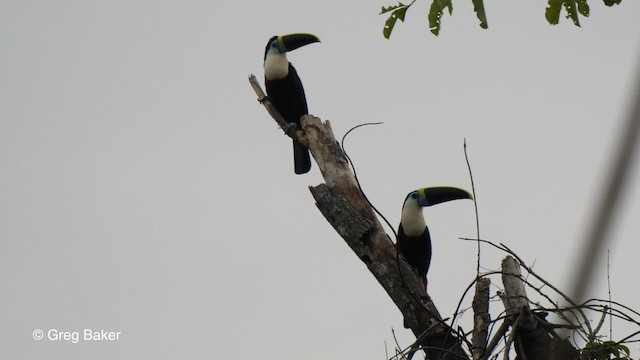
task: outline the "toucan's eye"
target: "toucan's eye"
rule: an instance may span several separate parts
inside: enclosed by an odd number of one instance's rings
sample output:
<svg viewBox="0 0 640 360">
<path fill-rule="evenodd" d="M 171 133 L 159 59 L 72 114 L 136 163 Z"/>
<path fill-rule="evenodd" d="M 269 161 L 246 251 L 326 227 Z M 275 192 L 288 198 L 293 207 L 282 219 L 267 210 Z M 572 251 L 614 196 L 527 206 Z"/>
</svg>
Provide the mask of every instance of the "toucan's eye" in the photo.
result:
<svg viewBox="0 0 640 360">
<path fill-rule="evenodd" d="M 412 194 L 410 195 L 412 199 L 416 199 L 418 196 L 417 192 L 412 192 L 414 193 L 410 193 Z"/>
</svg>

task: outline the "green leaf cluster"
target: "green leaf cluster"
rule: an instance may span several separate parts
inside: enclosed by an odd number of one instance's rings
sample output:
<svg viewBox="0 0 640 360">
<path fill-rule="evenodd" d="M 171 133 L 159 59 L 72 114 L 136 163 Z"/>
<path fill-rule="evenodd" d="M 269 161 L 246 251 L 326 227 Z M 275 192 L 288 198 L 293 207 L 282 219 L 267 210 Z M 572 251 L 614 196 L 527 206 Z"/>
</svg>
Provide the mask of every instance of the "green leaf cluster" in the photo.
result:
<svg viewBox="0 0 640 360">
<path fill-rule="evenodd" d="M 581 358 L 589 360 L 631 360 L 629 348 L 621 344 L 614 341 L 608 341 L 602 342 L 596 341 L 587 343 L 584 349 L 583 348 Z"/>
<path fill-rule="evenodd" d="M 545 12 L 545 16 L 548 22 L 553 25 L 558 24 L 560 19 L 560 14 L 563 8 L 566 12 L 566 17 L 571 19 L 575 26 L 580 26 L 580 16 L 589 17 L 590 9 L 587 0 L 547 0 L 547 6 Z M 442 24 L 442 19 L 445 9 L 452 15 L 453 9 L 453 0 L 431 0 L 431 5 L 428 14 L 428 22 L 430 31 L 435 35 L 439 35 Z M 389 39 L 398 19 L 403 22 L 407 11 L 417 0 L 413 0 L 410 4 L 404 4 L 400 2 L 396 5 L 386 7 L 382 6 L 380 14 L 389 14 L 383 29 L 383 34 L 385 38 Z M 488 29 L 488 23 L 484 5 L 484 0 L 471 0 L 481 28 Z M 620 4 L 623 0 L 603 0 L 605 5 L 610 6 Z"/>
<path fill-rule="evenodd" d="M 545 16 L 548 22 L 553 25 L 559 24 L 560 13 L 563 7 L 567 13 L 566 17 L 571 19 L 576 26 L 580 27 L 579 16 L 580 15 L 588 18 L 590 9 L 587 0 L 548 0 L 548 5 L 545 12 Z M 622 0 L 603 0 L 605 5 L 610 6 L 620 4 Z"/>
<path fill-rule="evenodd" d="M 382 6 L 380 14 L 390 13 L 383 27 L 383 34 L 385 38 L 389 39 L 397 20 L 404 22 L 405 15 L 410 6 L 414 4 L 416 0 L 414 0 L 408 4 L 404 4 L 399 1 L 397 5 L 393 5 L 386 7 Z M 432 0 L 428 16 L 428 21 L 430 30 L 436 37 L 439 33 L 441 28 L 441 18 L 446 8 L 451 16 L 453 10 L 452 0 Z M 484 29 L 488 28 L 488 24 L 486 14 L 484 8 L 484 0 L 472 0 L 473 6 L 480 23 L 480 26 Z"/>
<path fill-rule="evenodd" d="M 545 16 L 548 22 L 553 25 L 558 24 L 561 10 L 563 6 L 567 14 L 567 18 L 571 18 L 575 26 L 580 26 L 579 18 L 579 14 L 585 17 L 589 17 L 589 6 L 586 0 L 548 0 L 548 6 L 545 12 Z"/>
</svg>

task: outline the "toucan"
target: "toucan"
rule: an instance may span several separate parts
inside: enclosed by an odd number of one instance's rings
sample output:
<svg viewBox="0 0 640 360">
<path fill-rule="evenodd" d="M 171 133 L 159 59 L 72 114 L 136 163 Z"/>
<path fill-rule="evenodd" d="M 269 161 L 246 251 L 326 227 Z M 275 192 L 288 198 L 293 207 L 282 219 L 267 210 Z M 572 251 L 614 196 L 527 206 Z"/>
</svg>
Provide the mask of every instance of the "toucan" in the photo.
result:
<svg viewBox="0 0 640 360">
<path fill-rule="evenodd" d="M 427 275 L 430 265 L 432 253 L 432 245 L 429 230 L 422 212 L 423 208 L 445 202 L 461 199 L 473 199 L 472 195 L 466 191 L 455 187 L 430 187 L 428 188 L 423 188 L 410 192 L 406 197 L 403 206 L 401 216 L 401 221 L 398 229 L 397 246 L 399 251 L 409 264 L 418 272 L 420 279 L 424 279 L 425 291 L 427 287 Z"/>
<path fill-rule="evenodd" d="M 265 49 L 264 60 L 264 71 L 267 96 L 283 118 L 288 122 L 285 132 L 291 127 L 300 128 L 300 118 L 308 112 L 307 104 L 303 86 L 295 68 L 287 61 L 286 53 L 306 45 L 321 41 L 314 35 L 297 33 L 287 35 L 270 37 Z M 296 174 L 305 174 L 311 169 L 311 161 L 309 151 L 306 147 L 294 141 L 293 145 L 294 151 L 294 169 Z"/>
</svg>

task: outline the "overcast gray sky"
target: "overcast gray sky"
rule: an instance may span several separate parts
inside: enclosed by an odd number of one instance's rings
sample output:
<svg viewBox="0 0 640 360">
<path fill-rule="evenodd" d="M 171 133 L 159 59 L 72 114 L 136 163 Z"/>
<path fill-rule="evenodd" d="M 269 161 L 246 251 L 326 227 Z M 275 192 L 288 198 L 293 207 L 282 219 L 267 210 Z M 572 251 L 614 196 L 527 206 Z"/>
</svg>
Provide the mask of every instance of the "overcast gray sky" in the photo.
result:
<svg viewBox="0 0 640 360">
<path fill-rule="evenodd" d="M 291 145 L 257 101 L 246 79 L 251 72 L 261 77 L 264 46 L 271 35 L 299 32 L 316 33 L 323 41 L 289 54 L 304 82 L 311 114 L 330 120 L 338 138 L 359 122 L 384 121 L 382 126 L 362 128 L 348 137 L 347 147 L 368 197 L 396 225 L 405 194 L 421 186 L 450 185 L 470 188 L 462 145 L 466 137 L 478 195 L 482 238 L 507 244 L 548 280 L 563 288 L 567 285 L 610 160 L 640 58 L 640 2 L 628 0 L 612 9 L 590 0 L 592 15 L 578 29 L 565 20 L 553 28 L 544 19 L 545 1 L 486 2 L 490 30 L 479 29 L 470 4 L 457 0 L 453 17 L 446 16 L 438 39 L 427 32 L 426 4 L 418 2 L 387 41 L 381 35 L 385 18 L 376 14 L 386 2 L 329 0 L 321 2 L 87 1 L 3 1 L 0 5 L 0 252 L 0 359 L 187 359 L 328 359 L 384 359 L 386 342 L 392 349 L 392 326 L 404 346 L 413 339 L 402 327 L 402 316 L 363 265 L 317 211 L 307 187 L 322 182 L 317 166 L 306 176 L 293 176 Z M 450 317 L 462 292 L 475 276 L 475 244 L 457 239 L 476 236 L 473 203 L 460 201 L 425 210 L 435 245 L 429 280 L 430 293 L 444 317 Z M 639 310 L 638 270 L 640 201 L 637 160 L 611 237 L 611 289 L 613 299 Z M 81 332 L 85 329 L 121 332 L 118 341 L 57 341 L 48 339 L 49 330 Z M 590 296 L 606 298 L 606 261 L 597 265 L 598 277 Z M 482 263 L 486 269 L 497 269 L 503 254 L 485 247 Z M 36 328 L 45 332 L 42 341 L 32 338 Z M 635 358 L 640 354 L 639 345 L 630 346 Z M 469 313 L 461 325 L 470 330 Z M 625 334 L 620 322 L 613 334 Z"/>
</svg>

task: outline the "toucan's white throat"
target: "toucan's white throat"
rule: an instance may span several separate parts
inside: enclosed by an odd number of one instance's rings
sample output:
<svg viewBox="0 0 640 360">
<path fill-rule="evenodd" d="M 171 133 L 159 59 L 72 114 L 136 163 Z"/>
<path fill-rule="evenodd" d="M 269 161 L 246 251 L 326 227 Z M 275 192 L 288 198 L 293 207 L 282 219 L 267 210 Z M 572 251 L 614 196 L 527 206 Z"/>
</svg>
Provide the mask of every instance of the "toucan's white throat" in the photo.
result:
<svg viewBox="0 0 640 360">
<path fill-rule="evenodd" d="M 418 205 L 417 201 L 409 198 L 405 203 L 402 210 L 401 219 L 401 224 L 405 235 L 410 236 L 420 236 L 424 232 L 426 227 L 426 223 L 422 211 L 422 207 Z"/>
<path fill-rule="evenodd" d="M 266 80 L 274 80 L 281 79 L 285 78 L 288 74 L 289 64 L 285 53 L 281 53 L 277 51 L 268 51 L 264 64 L 264 72 Z"/>
</svg>

